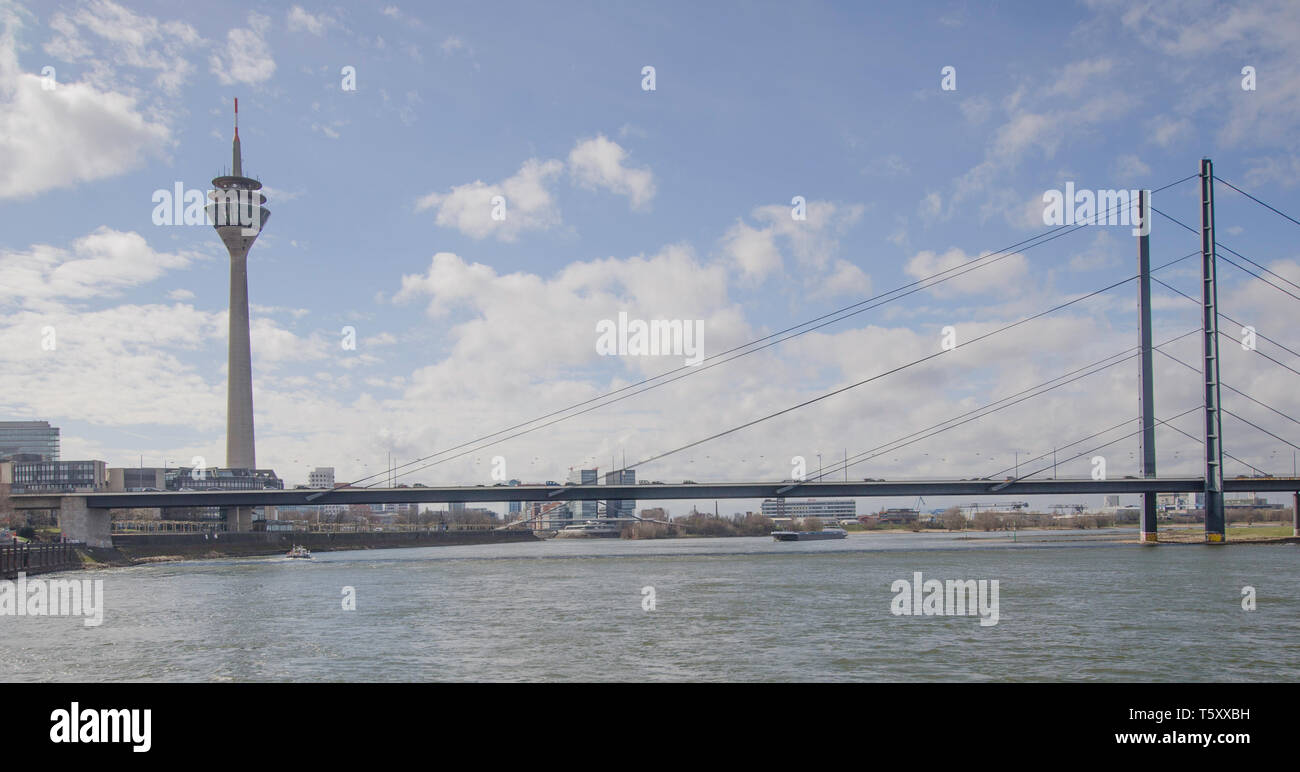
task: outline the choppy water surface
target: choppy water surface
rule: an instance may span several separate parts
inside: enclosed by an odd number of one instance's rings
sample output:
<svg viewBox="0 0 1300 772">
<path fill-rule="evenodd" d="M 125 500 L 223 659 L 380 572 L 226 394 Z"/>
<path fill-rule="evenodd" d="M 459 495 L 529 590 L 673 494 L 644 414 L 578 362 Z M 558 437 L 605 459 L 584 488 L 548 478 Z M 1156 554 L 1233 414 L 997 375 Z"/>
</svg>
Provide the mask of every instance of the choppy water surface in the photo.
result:
<svg viewBox="0 0 1300 772">
<path fill-rule="evenodd" d="M 590 540 L 322 553 L 310 561 L 256 558 L 189 562 L 65 574 L 67 578 L 104 580 L 104 624 L 87 629 L 78 618 L 0 617 L 0 678 L 7 680 L 293 681 L 562 680 L 675 681 L 748 680 L 1294 680 L 1300 677 L 1300 550 L 1295 546 L 1136 545 L 1111 542 L 1096 531 L 1076 534 L 1021 532 L 1014 544 L 1007 538 L 963 538 L 940 534 L 855 534 L 842 541 L 778 544 L 765 537 L 644 541 Z M 977 617 L 891 615 L 892 583 L 917 571 L 926 578 L 999 580 L 999 623 L 982 628 Z M 1258 610 L 1242 610 L 1242 587 L 1256 588 Z M 355 587 L 357 610 L 342 610 L 343 587 Z M 643 587 L 654 587 L 655 610 L 643 610 Z"/>
</svg>

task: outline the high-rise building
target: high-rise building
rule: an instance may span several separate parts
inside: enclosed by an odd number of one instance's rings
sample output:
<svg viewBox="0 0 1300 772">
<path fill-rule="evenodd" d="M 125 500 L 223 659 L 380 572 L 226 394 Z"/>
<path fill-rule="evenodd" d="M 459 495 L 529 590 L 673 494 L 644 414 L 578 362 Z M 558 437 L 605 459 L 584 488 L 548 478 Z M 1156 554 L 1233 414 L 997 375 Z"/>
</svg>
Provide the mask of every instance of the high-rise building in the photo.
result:
<svg viewBox="0 0 1300 772">
<path fill-rule="evenodd" d="M 207 210 L 217 232 L 227 249 L 230 257 L 229 332 L 228 347 L 227 469 L 256 470 L 252 389 L 247 262 L 248 252 L 271 214 L 264 206 L 261 181 L 243 176 L 241 147 L 238 132 L 238 106 L 236 98 L 231 174 L 213 179 L 212 201 Z M 227 512 L 228 528 L 247 531 L 251 526 L 251 508 L 237 507 Z"/>
<path fill-rule="evenodd" d="M 0 421 L 0 460 L 55 462 L 59 460 L 60 444 L 60 429 L 53 427 L 46 421 Z"/>
<path fill-rule="evenodd" d="M 624 518 L 634 517 L 636 513 L 636 499 L 622 500 L 609 499 L 606 504 L 606 516 Z M 621 469 L 605 473 L 605 485 L 636 485 L 635 470 L 631 469 Z"/>
<path fill-rule="evenodd" d="M 333 467 L 318 467 L 309 473 L 309 480 L 308 485 L 310 488 L 331 489 L 334 487 L 335 476 Z"/>
<path fill-rule="evenodd" d="M 580 520 L 597 519 L 599 507 L 597 500 L 575 500 L 567 502 L 571 519 Z M 570 469 L 567 481 L 569 485 L 596 485 L 599 481 L 598 469 Z"/>
</svg>

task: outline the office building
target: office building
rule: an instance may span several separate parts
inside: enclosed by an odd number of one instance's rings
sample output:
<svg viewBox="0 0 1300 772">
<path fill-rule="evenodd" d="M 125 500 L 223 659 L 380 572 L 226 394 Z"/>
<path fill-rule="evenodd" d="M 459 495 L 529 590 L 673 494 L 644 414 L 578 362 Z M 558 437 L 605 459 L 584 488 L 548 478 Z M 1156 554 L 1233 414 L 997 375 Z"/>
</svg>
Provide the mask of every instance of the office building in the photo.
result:
<svg viewBox="0 0 1300 772">
<path fill-rule="evenodd" d="M 619 500 L 609 499 L 606 504 L 606 517 L 630 518 L 636 516 L 636 500 Z M 631 469 L 609 471 L 605 476 L 605 485 L 636 485 L 635 470 Z"/>
<path fill-rule="evenodd" d="M 273 470 L 266 469 L 173 467 L 166 470 L 165 481 L 167 490 L 281 490 L 285 486 Z"/>
<path fill-rule="evenodd" d="M 0 460 L 53 462 L 59 460 L 60 448 L 60 429 L 53 427 L 46 421 L 2 421 L 0 425 Z"/>
<path fill-rule="evenodd" d="M 166 469 L 155 467 L 129 467 L 127 468 L 111 468 L 107 469 L 108 479 L 108 490 L 112 492 L 124 492 L 161 491 L 166 489 Z"/>
<path fill-rule="evenodd" d="M 12 493 L 44 493 L 101 491 L 107 489 L 107 469 L 105 461 L 86 460 L 82 461 L 12 461 Z"/>
<path fill-rule="evenodd" d="M 856 499 L 835 500 L 831 499 L 822 500 L 812 499 L 802 500 L 768 499 L 763 501 L 761 509 L 763 515 L 770 518 L 816 518 L 835 521 L 856 519 Z"/>
<path fill-rule="evenodd" d="M 570 519 L 579 520 L 592 520 L 598 518 L 599 504 L 597 500 L 574 500 L 568 502 L 568 508 L 570 515 Z M 570 485 L 596 485 L 599 481 L 598 469 L 580 469 L 576 470 L 571 468 L 566 482 Z"/>
</svg>

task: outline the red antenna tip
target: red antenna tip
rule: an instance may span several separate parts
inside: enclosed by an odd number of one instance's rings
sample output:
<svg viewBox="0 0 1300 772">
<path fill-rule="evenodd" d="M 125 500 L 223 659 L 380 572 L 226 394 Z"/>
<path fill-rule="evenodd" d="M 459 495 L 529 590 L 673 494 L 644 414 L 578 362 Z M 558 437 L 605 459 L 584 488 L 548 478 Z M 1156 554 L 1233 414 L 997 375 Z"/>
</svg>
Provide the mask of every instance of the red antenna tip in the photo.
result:
<svg viewBox="0 0 1300 772">
<path fill-rule="evenodd" d="M 238 139 L 238 98 L 234 98 L 234 102 L 235 124 L 234 128 L 235 138 Z"/>
</svg>

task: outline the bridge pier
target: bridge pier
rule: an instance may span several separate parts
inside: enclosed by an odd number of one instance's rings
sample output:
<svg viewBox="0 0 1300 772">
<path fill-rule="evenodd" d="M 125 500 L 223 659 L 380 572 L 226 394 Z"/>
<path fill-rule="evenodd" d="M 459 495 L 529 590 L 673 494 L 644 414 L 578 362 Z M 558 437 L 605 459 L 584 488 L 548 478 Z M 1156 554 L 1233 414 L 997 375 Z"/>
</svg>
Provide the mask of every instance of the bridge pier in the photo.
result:
<svg viewBox="0 0 1300 772">
<path fill-rule="evenodd" d="M 1293 503 L 1293 536 L 1300 537 L 1300 491 L 1294 492 Z"/>
<path fill-rule="evenodd" d="M 89 547 L 112 548 L 111 523 L 111 513 L 110 509 L 88 507 L 86 498 L 69 496 L 59 499 L 58 524 L 65 539 L 83 542 Z"/>
<path fill-rule="evenodd" d="M 225 521 L 226 531 L 241 532 L 247 532 L 252 530 L 253 507 L 227 507 L 222 509 Z"/>
</svg>

